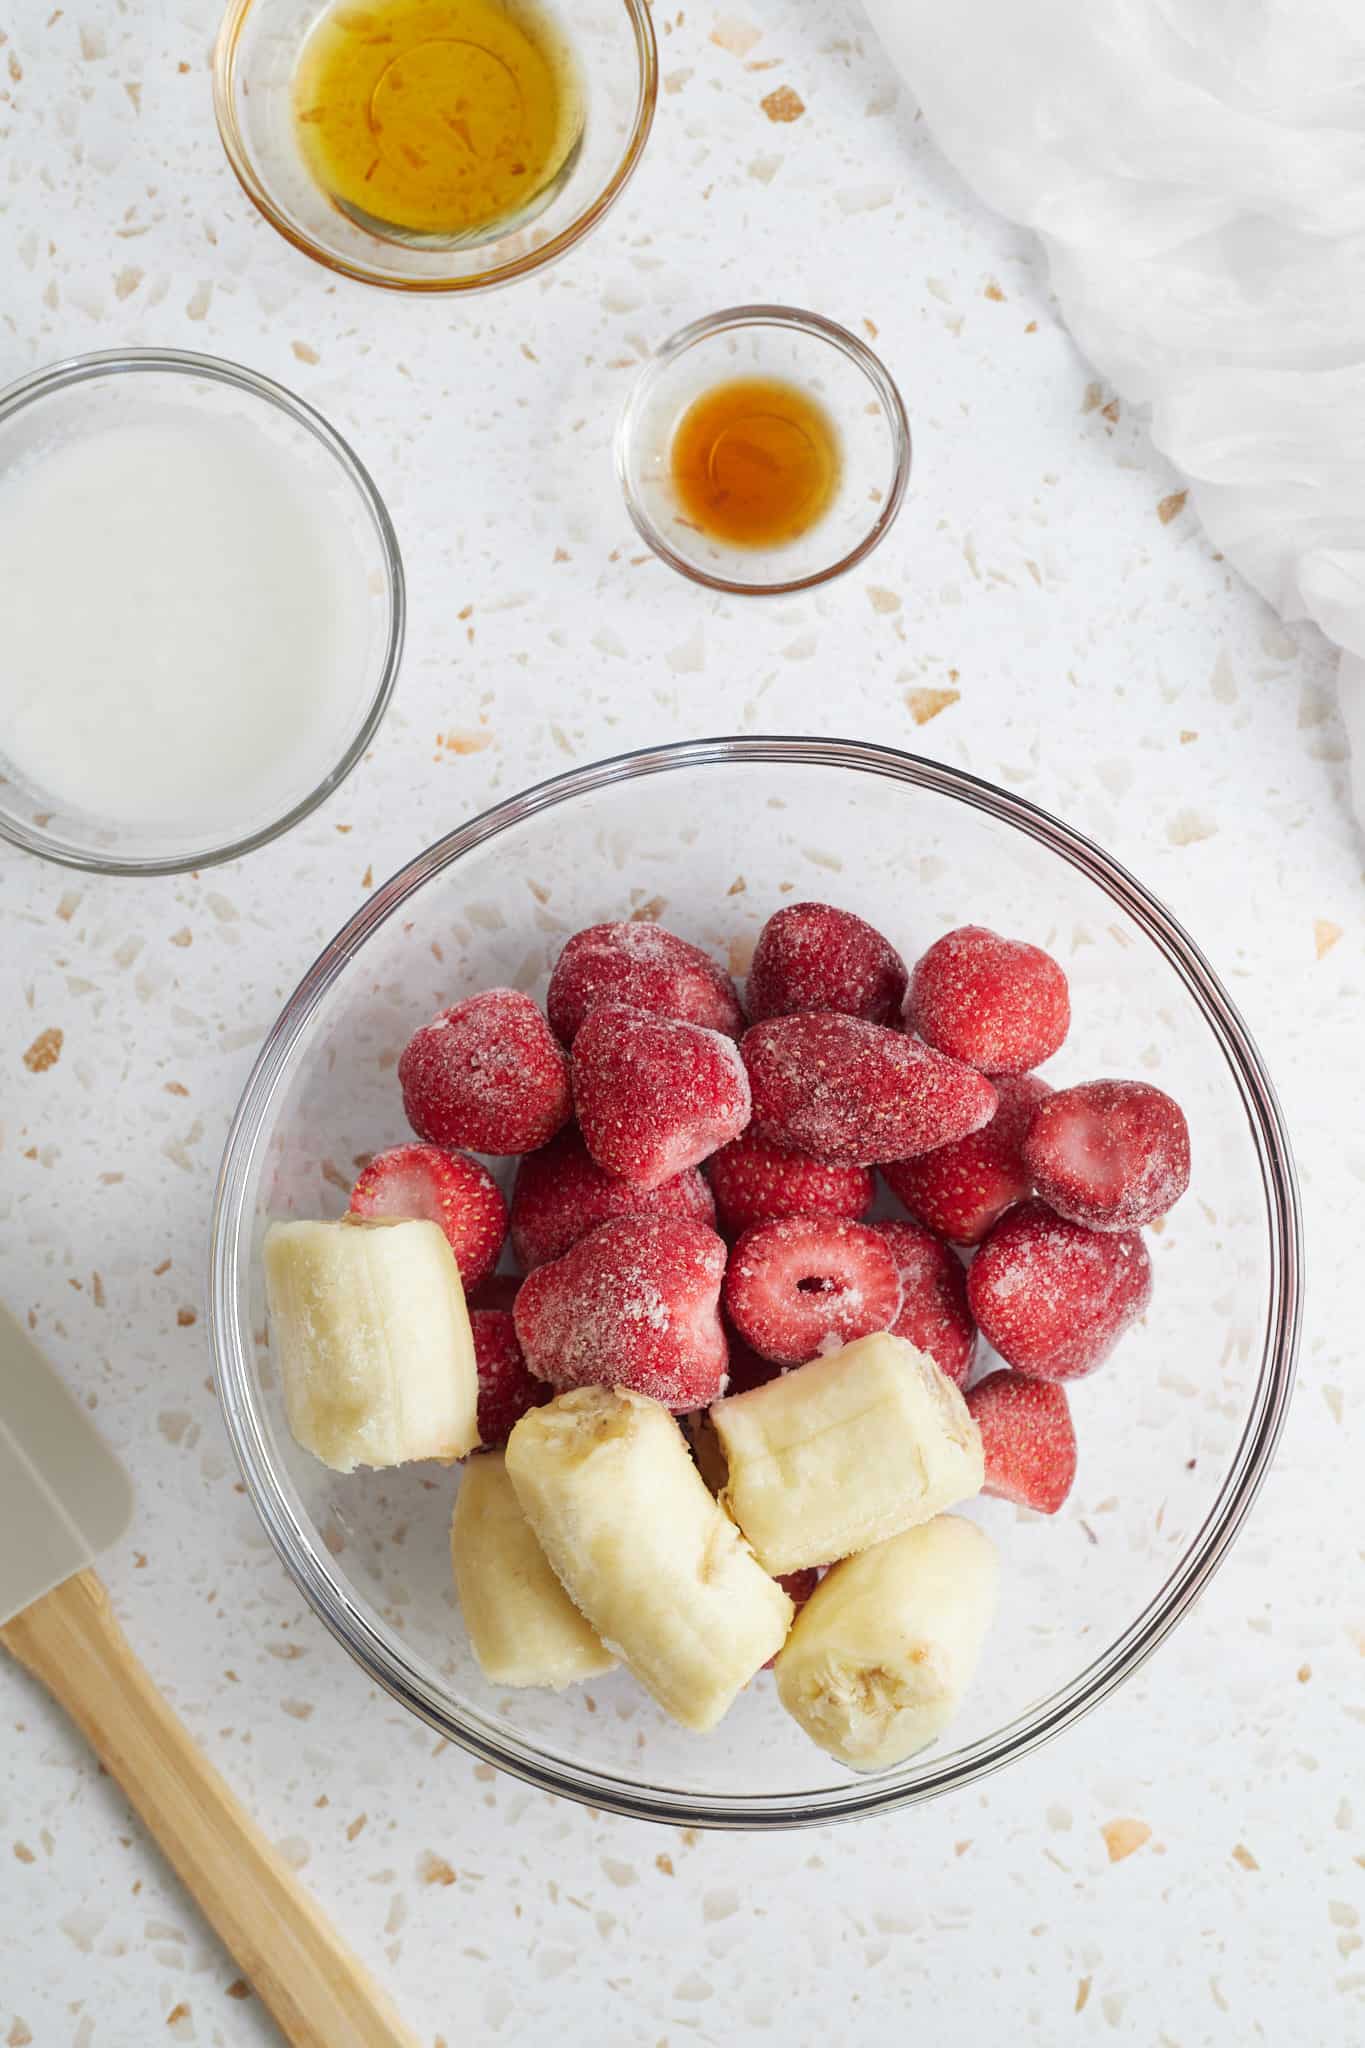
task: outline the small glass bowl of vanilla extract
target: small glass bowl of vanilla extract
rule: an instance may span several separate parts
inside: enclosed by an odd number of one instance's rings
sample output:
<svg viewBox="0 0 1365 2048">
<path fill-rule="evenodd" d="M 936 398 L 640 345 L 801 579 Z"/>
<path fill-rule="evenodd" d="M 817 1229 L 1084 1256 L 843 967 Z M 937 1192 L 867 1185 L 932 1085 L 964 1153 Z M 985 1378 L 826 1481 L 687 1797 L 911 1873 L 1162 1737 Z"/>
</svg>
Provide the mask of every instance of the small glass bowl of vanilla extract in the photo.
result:
<svg viewBox="0 0 1365 2048">
<path fill-rule="evenodd" d="M 912 441 L 903 401 L 886 367 L 858 336 L 817 314 L 783 306 L 747 306 L 709 315 L 674 334 L 648 363 L 632 392 L 616 432 L 616 463 L 630 516 L 641 535 L 662 559 L 694 581 L 729 593 L 778 595 L 810 588 L 851 569 L 882 541 L 898 514 L 909 479 Z"/>
</svg>

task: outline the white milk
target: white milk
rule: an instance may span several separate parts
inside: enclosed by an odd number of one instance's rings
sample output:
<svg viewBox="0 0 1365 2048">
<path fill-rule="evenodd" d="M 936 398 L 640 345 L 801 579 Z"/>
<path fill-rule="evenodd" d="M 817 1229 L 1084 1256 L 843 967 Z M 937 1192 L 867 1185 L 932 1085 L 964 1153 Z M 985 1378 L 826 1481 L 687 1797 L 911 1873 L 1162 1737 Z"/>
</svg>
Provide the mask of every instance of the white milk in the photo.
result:
<svg viewBox="0 0 1365 2048">
<path fill-rule="evenodd" d="M 55 441 L 37 441 L 0 474 L 0 754 L 5 769 L 52 805 L 132 828 L 189 829 L 206 844 L 263 826 L 312 790 L 337 761 L 357 723 L 372 619 L 366 567 L 339 471 L 333 488 L 317 455 L 306 461 L 262 423 L 129 393 L 118 409 Z"/>
</svg>

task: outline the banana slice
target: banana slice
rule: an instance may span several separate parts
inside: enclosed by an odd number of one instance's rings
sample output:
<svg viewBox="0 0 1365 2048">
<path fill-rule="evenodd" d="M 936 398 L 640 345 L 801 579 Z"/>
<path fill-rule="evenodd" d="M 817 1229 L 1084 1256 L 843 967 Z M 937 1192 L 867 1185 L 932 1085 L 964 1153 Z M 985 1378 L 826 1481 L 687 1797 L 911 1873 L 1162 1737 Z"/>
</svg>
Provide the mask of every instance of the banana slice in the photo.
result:
<svg viewBox="0 0 1365 2048">
<path fill-rule="evenodd" d="M 290 1427 L 298 1442 L 332 1469 L 347 1473 L 359 1465 L 386 1467 L 417 1459 L 455 1460 L 477 1446 L 477 1377 L 471 1331 L 455 1257 L 440 1226 L 425 1220 L 286 1221 L 272 1225 L 265 1236 L 264 1263 L 273 1353 L 281 1375 Z"/>
<path fill-rule="evenodd" d="M 792 1620 L 793 1603 L 757 1564 L 740 1534 L 708 1492 L 674 1418 L 659 1404 L 627 1390 L 585 1386 L 525 1415 L 512 1430 L 506 1453 L 507 1471 L 527 1519 L 570 1598 L 658 1703 L 685 1727 L 704 1732 L 720 1720 L 741 1688 L 781 1646 Z"/>
<path fill-rule="evenodd" d="M 899 1762 L 938 1736 L 950 1720 L 974 1672 L 995 1605 L 999 1561 L 993 1544 L 978 1527 L 962 1518 L 947 1514 L 904 1532 L 833 1567 L 799 1613 L 774 1669 L 782 1705 L 822 1749 L 852 1769 L 877 1770 Z"/>
<path fill-rule="evenodd" d="M 452 1565 L 463 1617 L 479 1667 L 489 1682 L 506 1687 L 546 1687 L 556 1690 L 614 1667 L 614 1658 L 570 1600 L 548 1562 L 519 1505 L 501 1452 L 487 1452 L 471 1460 L 462 1476 L 451 1528 Z"/>
<path fill-rule="evenodd" d="M 729 1470 L 721 1501 L 742 1529 L 764 1569 L 775 1575 L 848 1557 L 979 1492 L 984 1477 L 980 1435 L 960 1393 L 928 1356 L 901 1339 L 882 1333 L 868 1336 L 749 1392 L 718 1401 L 709 1410 Z"/>
</svg>

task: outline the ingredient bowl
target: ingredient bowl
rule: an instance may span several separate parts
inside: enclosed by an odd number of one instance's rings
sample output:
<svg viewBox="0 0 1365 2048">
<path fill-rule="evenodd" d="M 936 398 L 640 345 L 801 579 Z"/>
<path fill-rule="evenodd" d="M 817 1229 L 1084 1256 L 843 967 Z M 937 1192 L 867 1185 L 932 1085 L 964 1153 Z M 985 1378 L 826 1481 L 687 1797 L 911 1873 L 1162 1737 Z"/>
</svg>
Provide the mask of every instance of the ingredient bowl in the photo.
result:
<svg viewBox="0 0 1365 2048">
<path fill-rule="evenodd" d="M 459 828 L 381 887 L 308 970 L 266 1041 L 230 1133 L 218 1188 L 211 1257 L 212 1337 L 225 1415 L 249 1489 L 278 1551 L 317 1612 L 372 1678 L 452 1741 L 545 1789 L 657 1821 L 738 1827 L 807 1825 L 874 1813 L 972 1783 L 1061 1730 L 1127 1678 L 1188 1608 L 1228 1548 L 1266 1471 L 1291 1393 L 1301 1288 L 1297 1187 L 1278 1106 L 1254 1044 L 1207 961 L 1160 904 L 1099 848 L 1021 799 L 940 764 L 859 742 L 742 737 L 683 744 L 608 760 L 538 786 Z M 341 1215 L 358 1158 L 406 1136 L 394 1065 L 411 1031 L 439 1009 L 489 984 L 512 984 L 541 1000 L 558 947 L 582 925 L 632 915 L 660 920 L 742 975 L 759 925 L 782 897 L 830 900 L 871 920 L 910 958 L 951 926 L 980 921 L 1048 947 L 1070 976 L 1075 1024 L 1048 1073 L 1054 1084 L 1100 1074 L 1137 1074 L 1174 1094 L 1190 1118 L 1194 1188 L 1150 1240 L 1157 1285 L 1150 1312 L 1105 1369 L 1072 1387 L 1081 1469 L 1069 1502 L 1051 1520 L 984 1498 L 969 1507 L 1001 1550 L 1001 1608 L 960 1715 L 939 1743 L 881 1774 L 857 1777 L 820 1754 L 780 1710 L 769 1673 L 753 1681 L 714 1734 L 692 1736 L 666 1719 L 620 1671 L 561 1693 L 505 1693 L 483 1682 L 467 1647 L 450 1579 L 449 1524 L 459 1473 L 431 1464 L 338 1478 L 292 1443 L 264 1336 L 261 1240 L 271 1218 Z"/>
</svg>

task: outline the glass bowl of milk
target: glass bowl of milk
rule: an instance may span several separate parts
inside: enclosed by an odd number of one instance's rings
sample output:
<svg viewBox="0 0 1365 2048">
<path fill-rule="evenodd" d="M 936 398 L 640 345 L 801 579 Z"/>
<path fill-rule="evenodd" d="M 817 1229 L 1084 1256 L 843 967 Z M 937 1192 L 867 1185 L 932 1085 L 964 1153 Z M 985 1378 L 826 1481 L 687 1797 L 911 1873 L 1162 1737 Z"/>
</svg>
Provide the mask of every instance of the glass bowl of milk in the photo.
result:
<svg viewBox="0 0 1365 2048">
<path fill-rule="evenodd" d="M 94 354 L 53 365 L 0 393 L 0 833 L 28 850 L 88 870 L 149 874 L 194 869 L 242 855 L 296 824 L 339 785 L 369 745 L 392 693 L 404 634 L 404 580 L 396 535 L 373 482 L 350 448 L 319 414 L 277 384 L 229 362 L 169 350 Z"/>
</svg>

